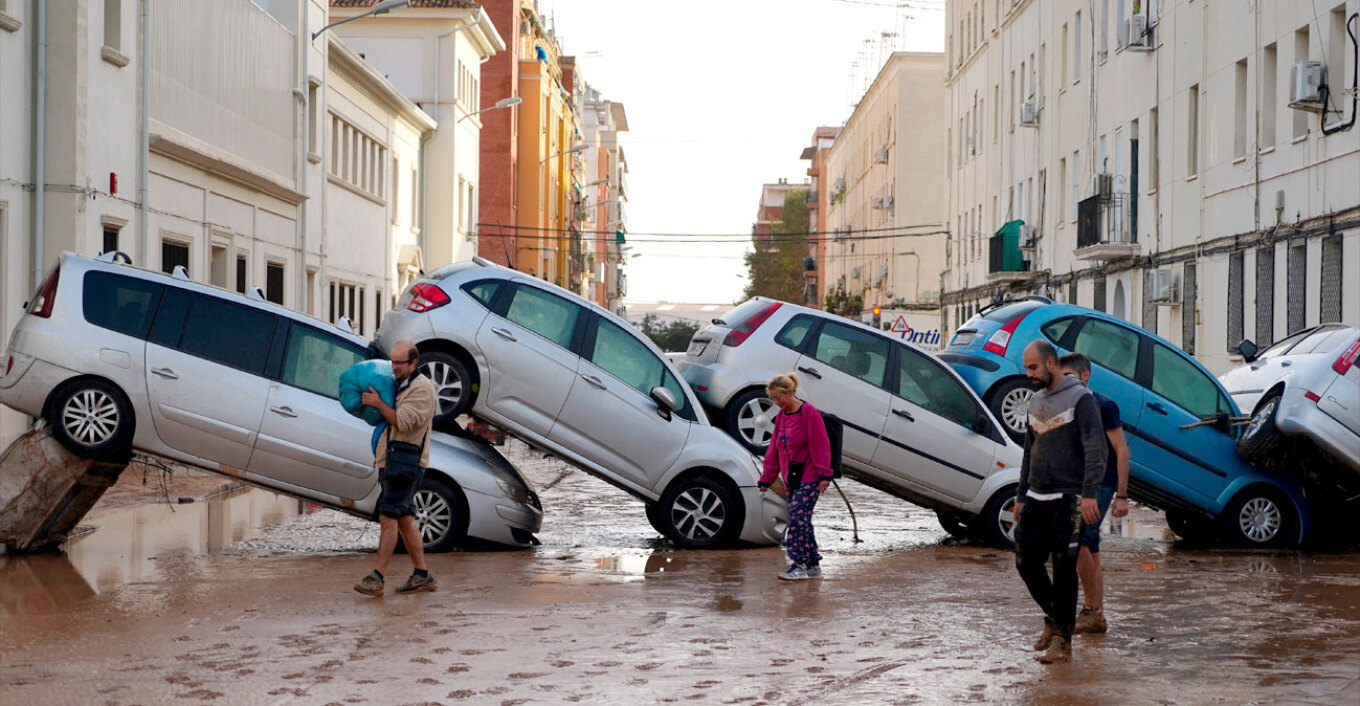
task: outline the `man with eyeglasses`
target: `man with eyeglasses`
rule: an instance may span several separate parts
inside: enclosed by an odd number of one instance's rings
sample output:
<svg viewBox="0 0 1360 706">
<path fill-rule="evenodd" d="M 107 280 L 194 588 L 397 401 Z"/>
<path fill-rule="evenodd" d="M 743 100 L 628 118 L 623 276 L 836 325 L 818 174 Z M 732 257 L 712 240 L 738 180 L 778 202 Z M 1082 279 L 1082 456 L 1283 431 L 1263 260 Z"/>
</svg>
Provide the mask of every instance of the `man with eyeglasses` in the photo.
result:
<svg viewBox="0 0 1360 706">
<path fill-rule="evenodd" d="M 405 593 L 436 590 L 438 585 L 426 566 L 421 533 L 415 520 L 414 495 L 420 485 L 424 469 L 429 461 L 429 437 L 438 398 L 433 383 L 418 372 L 418 352 L 410 341 L 398 341 L 391 350 L 390 359 L 398 387 L 394 407 L 386 404 L 372 387 L 361 396 L 362 403 L 378 410 L 389 426 L 379 439 L 375 461 L 378 468 L 381 492 L 377 505 L 380 527 L 380 536 L 376 569 L 354 586 L 356 591 L 371 596 L 382 596 L 384 592 L 384 572 L 395 550 L 398 534 L 403 539 L 414 568 L 413 573 L 396 592 Z M 403 479 L 387 476 L 385 463 L 389 444 L 395 441 L 421 445 L 420 468 L 414 477 Z"/>
</svg>

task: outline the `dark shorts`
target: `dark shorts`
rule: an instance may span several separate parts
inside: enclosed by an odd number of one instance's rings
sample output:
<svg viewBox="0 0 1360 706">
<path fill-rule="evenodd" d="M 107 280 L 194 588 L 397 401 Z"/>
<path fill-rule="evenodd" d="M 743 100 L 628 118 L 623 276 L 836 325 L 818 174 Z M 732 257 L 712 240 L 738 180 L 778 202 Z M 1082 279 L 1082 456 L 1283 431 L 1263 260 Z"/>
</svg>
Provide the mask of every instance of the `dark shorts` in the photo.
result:
<svg viewBox="0 0 1360 706">
<path fill-rule="evenodd" d="M 1098 490 L 1096 498 L 1101 518 L 1096 524 L 1086 526 L 1081 541 L 1081 546 L 1092 552 L 1100 552 L 1100 528 L 1111 504 L 1116 488 L 1102 484 Z"/>
<path fill-rule="evenodd" d="M 399 480 L 389 478 L 385 469 L 379 469 L 379 480 L 381 491 L 376 510 L 377 515 L 384 517 L 396 518 L 415 515 L 414 496 L 423 476 L 423 468 L 412 480 Z"/>
</svg>

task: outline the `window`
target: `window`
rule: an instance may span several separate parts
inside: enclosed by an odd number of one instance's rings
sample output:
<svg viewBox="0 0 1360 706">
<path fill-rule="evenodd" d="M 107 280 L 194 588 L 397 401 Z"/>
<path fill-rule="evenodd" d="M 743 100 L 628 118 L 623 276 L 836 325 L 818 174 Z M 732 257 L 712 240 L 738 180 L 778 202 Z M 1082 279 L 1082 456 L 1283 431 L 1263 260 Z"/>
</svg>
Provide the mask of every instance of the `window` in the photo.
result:
<svg viewBox="0 0 1360 706">
<path fill-rule="evenodd" d="M 813 357 L 834 368 L 879 387 L 883 386 L 891 344 L 889 340 L 840 324 L 828 322 L 823 327 L 818 337 Z"/>
<path fill-rule="evenodd" d="M 1197 266 L 1193 263 L 1186 263 L 1183 268 L 1182 283 L 1182 334 L 1181 347 L 1184 351 L 1193 356 L 1197 351 L 1196 333 L 1197 333 L 1195 316 L 1197 295 Z"/>
<path fill-rule="evenodd" d="M 385 198 L 386 181 L 387 149 L 375 139 L 337 115 L 332 113 L 330 117 L 332 140 L 332 153 L 328 162 L 328 172 L 329 176 L 360 192 L 380 201 Z"/>
<path fill-rule="evenodd" d="M 284 265 L 276 262 L 268 262 L 266 268 L 266 286 L 265 297 L 267 301 L 282 305 L 284 301 L 285 278 Z"/>
<path fill-rule="evenodd" d="M 104 0 L 104 22 L 103 45 L 115 51 L 120 51 L 122 47 L 121 36 L 121 0 Z"/>
<path fill-rule="evenodd" d="M 1050 322 L 1041 327 L 1041 333 L 1053 343 L 1058 344 L 1062 339 L 1070 328 L 1075 319 L 1070 317 Z"/>
<path fill-rule="evenodd" d="M 84 317 L 86 321 L 97 326 L 135 337 L 145 339 L 163 291 L 161 284 L 104 272 L 92 271 L 84 276 L 82 299 Z"/>
<path fill-rule="evenodd" d="M 1073 67 L 1073 83 L 1079 82 L 1081 78 L 1081 69 L 1083 61 L 1082 52 L 1082 23 L 1081 12 L 1077 11 L 1074 19 L 1073 54 L 1074 58 Z"/>
<path fill-rule="evenodd" d="M 184 267 L 186 275 L 190 274 L 189 264 L 190 256 L 190 248 L 188 244 L 163 239 L 161 257 L 161 271 L 167 274 L 173 274 L 175 266 L 180 266 Z"/>
<path fill-rule="evenodd" d="M 1159 132 L 1158 109 L 1153 107 L 1149 112 L 1149 137 L 1148 160 L 1148 184 L 1149 192 L 1155 192 L 1159 184 Z"/>
<path fill-rule="evenodd" d="M 495 297 L 503 285 L 503 281 L 499 280 L 485 280 L 464 285 L 463 289 L 471 296 L 485 307 L 490 308 Z"/>
<path fill-rule="evenodd" d="M 1289 351 L 1290 355 L 1312 354 L 1329 355 L 1339 353 L 1341 346 L 1351 343 L 1354 339 L 1354 334 L 1348 326 L 1322 326 L 1315 329 Z"/>
<path fill-rule="evenodd" d="M 283 382 L 323 396 L 338 399 L 339 379 L 342 373 L 353 365 L 367 358 L 366 353 L 353 345 L 305 326 L 294 323 L 291 327 L 285 352 L 282 373 Z"/>
<path fill-rule="evenodd" d="M 235 285 L 236 291 L 243 294 L 246 292 L 248 284 L 247 277 L 247 257 L 243 254 L 237 254 L 235 273 L 236 275 Z"/>
<path fill-rule="evenodd" d="M 899 374 L 897 395 L 918 406 L 971 430 L 975 428 L 980 412 L 971 394 L 951 375 L 925 355 L 906 346 L 897 346 L 899 358 Z"/>
<path fill-rule="evenodd" d="M 788 322 L 776 336 L 775 341 L 779 344 L 794 350 L 801 350 L 807 339 L 807 335 L 815 323 L 815 319 L 807 315 L 798 315 Z"/>
<path fill-rule="evenodd" d="M 1227 347 L 1230 352 L 1235 352 L 1237 346 L 1244 338 L 1244 255 L 1241 251 L 1229 255 L 1227 315 Z"/>
<path fill-rule="evenodd" d="M 1058 197 L 1059 203 L 1058 205 L 1060 214 L 1068 211 L 1069 207 L 1067 204 L 1067 194 L 1063 186 L 1066 180 L 1068 171 L 1066 158 L 1060 158 L 1059 163 L 1059 176 Z"/>
<path fill-rule="evenodd" d="M 1074 151 L 1072 155 L 1070 163 L 1071 181 L 1071 190 L 1070 209 L 1069 220 L 1076 221 L 1078 214 L 1078 208 L 1080 189 L 1080 155 L 1079 151 Z"/>
<path fill-rule="evenodd" d="M 1287 270 L 1287 295 L 1286 299 L 1287 315 L 1287 331 L 1292 332 L 1305 328 L 1307 319 L 1306 313 L 1308 296 L 1307 280 L 1307 245 L 1300 244 L 1288 246 L 1286 262 Z"/>
<path fill-rule="evenodd" d="M 401 179 L 400 162 L 397 157 L 392 157 L 391 184 L 391 189 L 389 201 L 389 209 L 391 213 L 391 221 L 392 225 L 400 225 L 400 195 L 401 191 L 400 187 Z"/>
<path fill-rule="evenodd" d="M 1105 321 L 1096 319 L 1088 319 L 1079 331 L 1073 346 L 1075 351 L 1086 354 L 1092 361 L 1101 365 L 1107 369 L 1130 379 L 1135 378 L 1140 338 L 1135 332 Z"/>
<path fill-rule="evenodd" d="M 1110 19 L 1109 6 L 1109 0 L 1101 0 L 1100 29 L 1100 47 L 1098 59 L 1103 62 L 1108 54 L 1109 44 L 1108 39 Z"/>
<path fill-rule="evenodd" d="M 1355 54 L 1348 40 L 1346 7 L 1344 3 L 1337 6 L 1329 13 L 1328 48 L 1326 55 L 1328 62 L 1328 83 L 1334 86 L 1346 86 L 1351 84 L 1346 80 L 1348 64 L 1350 69 L 1349 73 L 1353 78 L 1357 69 L 1354 63 Z M 1338 96 L 1329 99 L 1328 110 L 1340 110 L 1337 101 Z M 1323 124 L 1328 123 L 1324 116 Z"/>
<path fill-rule="evenodd" d="M 1199 418 L 1211 418 L 1221 411 L 1230 411 L 1231 407 L 1213 379 L 1184 357 L 1162 344 L 1153 343 L 1153 364 L 1152 391 Z"/>
<path fill-rule="evenodd" d="M 565 348 L 570 347 L 573 334 L 581 311 L 579 307 L 566 300 L 533 287 L 520 285 L 515 290 L 505 318 Z"/>
<path fill-rule="evenodd" d="M 1275 259 L 1274 246 L 1266 246 L 1258 249 L 1256 253 L 1256 324 L 1254 341 L 1260 349 L 1269 346 L 1273 339 L 1274 305 L 1274 281 Z"/>
<path fill-rule="evenodd" d="M 309 83 L 307 94 L 308 126 L 308 146 L 309 156 L 315 157 L 319 154 L 323 127 L 320 122 L 319 117 L 318 84 Z"/>
<path fill-rule="evenodd" d="M 119 231 L 105 226 L 103 230 L 101 254 L 111 252 L 117 251 L 119 247 Z"/>
<path fill-rule="evenodd" d="M 1294 64 L 1309 60 L 1309 27 L 1305 25 L 1294 33 L 1295 44 L 1294 53 Z M 1305 137 L 1308 131 L 1309 111 L 1293 110 L 1293 129 L 1292 134 L 1295 139 Z"/>
<path fill-rule="evenodd" d="M 1272 43 L 1265 47 L 1262 55 L 1261 76 L 1261 98 L 1260 102 L 1261 118 L 1260 146 L 1262 149 L 1276 145 L 1276 104 L 1279 99 L 1277 92 L 1278 57 L 1276 44 Z"/>
<path fill-rule="evenodd" d="M 1187 140 L 1186 144 L 1187 156 L 1187 178 L 1193 177 L 1198 174 L 1199 160 L 1199 86 L 1197 84 L 1190 87 L 1188 93 L 1187 124 Z"/>
<path fill-rule="evenodd" d="M 190 295 L 190 304 L 178 348 L 187 353 L 250 373 L 263 374 L 273 335 L 276 320 L 274 316 L 259 310 L 226 302 L 212 297 Z"/>
<path fill-rule="evenodd" d="M 1060 38 L 1063 45 L 1058 49 L 1062 52 L 1060 92 L 1068 84 L 1070 72 L 1070 54 L 1068 50 L 1069 45 L 1068 28 L 1068 24 L 1063 24 L 1060 31 Z"/>
<path fill-rule="evenodd" d="M 1339 234 L 1322 239 L 1322 263 L 1320 297 L 1320 320 L 1326 322 L 1342 320 L 1342 285 L 1341 280 L 1343 248 L 1343 237 Z"/>
<path fill-rule="evenodd" d="M 631 334 L 612 322 L 598 319 L 594 339 L 590 344 L 589 361 L 649 398 L 653 387 L 662 386 L 671 391 L 675 398 L 677 406 L 674 412 L 687 419 L 695 419 L 684 390 L 653 351 Z"/>
<path fill-rule="evenodd" d="M 1235 87 L 1233 149 L 1233 158 L 1245 157 L 1247 144 L 1247 114 L 1248 66 L 1246 58 L 1235 63 Z"/>
</svg>

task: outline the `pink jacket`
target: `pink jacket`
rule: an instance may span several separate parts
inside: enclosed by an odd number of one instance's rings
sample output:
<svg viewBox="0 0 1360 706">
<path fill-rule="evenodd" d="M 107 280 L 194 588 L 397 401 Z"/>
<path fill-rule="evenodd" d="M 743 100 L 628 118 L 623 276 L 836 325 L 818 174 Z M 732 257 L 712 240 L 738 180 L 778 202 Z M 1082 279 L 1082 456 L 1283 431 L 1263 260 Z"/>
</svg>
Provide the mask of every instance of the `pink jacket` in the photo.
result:
<svg viewBox="0 0 1360 706">
<path fill-rule="evenodd" d="M 790 415 L 781 410 L 776 416 L 773 434 L 763 464 L 763 472 L 759 480 L 760 485 L 769 485 L 778 477 L 787 484 L 788 467 L 790 462 L 801 462 L 805 464 L 803 482 L 832 478 L 830 445 L 821 413 L 810 403 L 804 401 L 798 412 Z"/>
</svg>

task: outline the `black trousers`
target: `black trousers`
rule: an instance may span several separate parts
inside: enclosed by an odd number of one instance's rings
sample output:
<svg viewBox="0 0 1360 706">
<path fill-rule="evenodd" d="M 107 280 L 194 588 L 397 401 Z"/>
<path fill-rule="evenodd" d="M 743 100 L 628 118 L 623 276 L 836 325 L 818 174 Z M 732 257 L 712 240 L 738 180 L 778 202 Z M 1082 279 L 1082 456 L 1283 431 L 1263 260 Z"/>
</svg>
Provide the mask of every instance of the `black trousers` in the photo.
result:
<svg viewBox="0 0 1360 706">
<path fill-rule="evenodd" d="M 1080 513 L 1080 495 L 1064 495 L 1061 499 L 1048 501 L 1025 498 L 1016 532 L 1016 566 L 1032 597 L 1044 612 L 1046 624 L 1054 626 L 1060 636 L 1070 640 L 1075 622 L 1078 587 L 1077 560 L 1080 539 L 1084 528 Z M 1051 559 L 1053 569 L 1051 578 L 1047 565 Z"/>
</svg>

